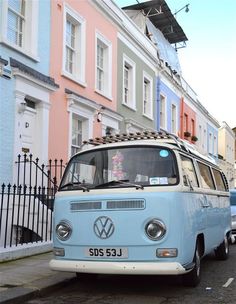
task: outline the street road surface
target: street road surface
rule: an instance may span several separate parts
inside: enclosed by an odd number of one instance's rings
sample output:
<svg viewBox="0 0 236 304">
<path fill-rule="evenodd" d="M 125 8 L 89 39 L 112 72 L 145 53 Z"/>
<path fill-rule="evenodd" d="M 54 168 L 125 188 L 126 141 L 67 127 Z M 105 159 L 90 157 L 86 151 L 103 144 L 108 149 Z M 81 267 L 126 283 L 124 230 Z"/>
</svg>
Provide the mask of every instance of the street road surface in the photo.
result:
<svg viewBox="0 0 236 304">
<path fill-rule="evenodd" d="M 166 304 L 175 304 L 179 303 L 184 304 L 211 304 L 215 303 L 222 304 L 236 304 L 236 246 L 235 244 L 230 247 L 230 258 L 226 261 L 217 261 L 213 255 L 208 256 L 202 260 L 202 279 L 200 284 L 195 288 L 189 288 L 182 286 L 181 281 L 179 277 L 161 276 L 122 276 L 100 275 L 96 278 L 90 279 L 74 279 L 65 282 L 64 287 L 42 297 L 31 300 L 25 303 L 32 304 L 43 304 L 47 303 L 60 304 L 64 303 L 89 304 Z"/>
</svg>

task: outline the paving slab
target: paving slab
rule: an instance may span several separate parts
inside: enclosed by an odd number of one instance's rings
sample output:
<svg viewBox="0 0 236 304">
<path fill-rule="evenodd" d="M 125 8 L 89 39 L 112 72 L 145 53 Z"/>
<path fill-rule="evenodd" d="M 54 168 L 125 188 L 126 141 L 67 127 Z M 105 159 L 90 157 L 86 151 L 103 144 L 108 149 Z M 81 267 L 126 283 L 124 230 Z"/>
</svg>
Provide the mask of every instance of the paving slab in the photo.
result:
<svg viewBox="0 0 236 304">
<path fill-rule="evenodd" d="M 0 304 L 7 303 L 21 303 L 34 297 L 44 292 L 48 292 L 54 288 L 59 287 L 60 284 L 65 284 L 66 281 L 75 278 L 75 274 L 68 272 L 62 272 L 52 271 L 49 267 L 49 260 L 53 257 L 52 252 L 50 252 L 8 262 L 4 262 L 0 263 Z"/>
</svg>

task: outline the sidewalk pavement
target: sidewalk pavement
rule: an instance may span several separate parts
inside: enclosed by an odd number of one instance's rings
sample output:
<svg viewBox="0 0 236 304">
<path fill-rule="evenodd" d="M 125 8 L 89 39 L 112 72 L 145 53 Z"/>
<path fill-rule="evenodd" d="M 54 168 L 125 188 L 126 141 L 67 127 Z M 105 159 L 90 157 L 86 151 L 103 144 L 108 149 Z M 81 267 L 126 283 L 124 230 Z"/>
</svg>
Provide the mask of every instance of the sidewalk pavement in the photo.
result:
<svg viewBox="0 0 236 304">
<path fill-rule="evenodd" d="M 50 270 L 49 266 L 49 262 L 52 257 L 52 252 L 46 253 L 32 256 L 8 262 L 4 262 L 0 263 L 0 304 L 7 303 L 24 303 L 24 301 L 31 299 L 36 296 L 45 292 L 48 292 L 59 286 L 65 282 L 65 280 L 69 280 L 76 277 L 74 273 L 64 272 L 59 272 Z"/>
</svg>

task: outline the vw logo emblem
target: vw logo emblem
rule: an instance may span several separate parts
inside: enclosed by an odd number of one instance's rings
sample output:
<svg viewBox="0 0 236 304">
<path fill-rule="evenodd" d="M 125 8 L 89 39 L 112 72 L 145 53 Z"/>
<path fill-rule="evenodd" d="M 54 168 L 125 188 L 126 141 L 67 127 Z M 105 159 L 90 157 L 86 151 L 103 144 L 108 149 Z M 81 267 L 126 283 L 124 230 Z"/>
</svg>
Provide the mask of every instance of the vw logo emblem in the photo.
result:
<svg viewBox="0 0 236 304">
<path fill-rule="evenodd" d="M 110 237 L 113 233 L 115 229 L 115 227 L 112 221 L 109 217 L 104 216 L 100 216 L 102 217 L 97 218 L 95 222 L 94 223 L 94 231 L 97 236 L 102 239 L 105 239 Z"/>
</svg>

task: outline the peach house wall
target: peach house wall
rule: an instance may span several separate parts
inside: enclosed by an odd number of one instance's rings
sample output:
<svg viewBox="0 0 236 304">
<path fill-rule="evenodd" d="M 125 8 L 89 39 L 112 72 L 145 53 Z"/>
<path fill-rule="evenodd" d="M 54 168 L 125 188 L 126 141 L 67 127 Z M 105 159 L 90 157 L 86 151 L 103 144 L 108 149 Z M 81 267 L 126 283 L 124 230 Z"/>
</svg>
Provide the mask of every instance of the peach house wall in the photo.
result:
<svg viewBox="0 0 236 304">
<path fill-rule="evenodd" d="M 54 78 L 56 83 L 61 87 L 55 92 L 51 96 L 50 120 L 49 127 L 49 158 L 55 158 L 67 160 L 68 156 L 69 136 L 69 117 L 67 109 L 67 102 L 65 94 L 65 88 L 69 89 L 72 91 L 111 109 L 116 111 L 117 69 L 117 30 L 114 24 L 109 21 L 104 14 L 100 13 L 96 8 L 89 0 L 83 1 L 79 1 L 69 0 L 65 2 L 61 0 L 51 1 L 51 46 L 50 75 Z M 86 20 L 86 54 L 85 77 L 86 87 L 84 87 L 63 76 L 62 77 L 63 47 L 63 23 L 64 5 L 65 3 Z M 95 43 L 96 31 L 103 35 L 106 39 L 110 41 L 112 45 L 112 101 L 95 92 Z M 101 124 L 94 123 L 94 136 L 101 136 Z"/>
<path fill-rule="evenodd" d="M 196 114 L 194 110 L 184 102 L 184 98 L 181 98 L 181 114 L 180 135 L 181 138 L 184 138 L 184 114 L 187 114 L 188 116 L 188 128 L 190 128 L 191 120 L 194 120 L 194 129 L 196 134 L 196 115 Z M 194 135 L 196 135 L 195 134 L 191 134 Z"/>
</svg>

